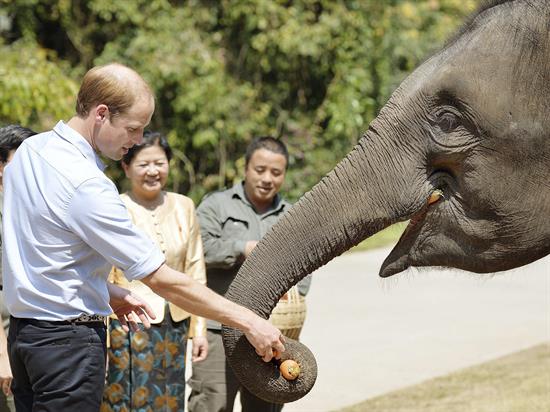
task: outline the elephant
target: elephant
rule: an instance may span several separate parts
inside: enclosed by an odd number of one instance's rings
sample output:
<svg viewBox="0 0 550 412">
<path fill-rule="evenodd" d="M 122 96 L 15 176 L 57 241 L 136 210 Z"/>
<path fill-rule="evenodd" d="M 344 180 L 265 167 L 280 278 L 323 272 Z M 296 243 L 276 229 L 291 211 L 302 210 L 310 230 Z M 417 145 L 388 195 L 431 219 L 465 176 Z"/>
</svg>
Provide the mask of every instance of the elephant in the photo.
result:
<svg viewBox="0 0 550 412">
<path fill-rule="evenodd" d="M 380 277 L 389 277 L 412 267 L 451 267 L 478 273 L 493 273 L 525 265 L 550 253 L 550 68 L 550 0 L 493 0 L 480 7 L 442 49 L 424 62 L 402 82 L 356 144 L 343 160 L 296 203 L 262 240 L 241 268 L 226 296 L 267 318 L 280 297 L 302 278 L 366 238 L 397 222 L 409 221 L 408 226 L 380 269 Z M 291 402 L 304 396 L 313 386 L 316 376 L 315 358 L 303 344 L 288 339 L 284 356 L 296 359 L 302 366 L 303 372 L 296 381 L 287 381 L 279 375 L 275 364 L 262 362 L 238 330 L 224 326 L 223 337 L 229 362 L 243 385 L 260 397 L 273 402 Z"/>
</svg>

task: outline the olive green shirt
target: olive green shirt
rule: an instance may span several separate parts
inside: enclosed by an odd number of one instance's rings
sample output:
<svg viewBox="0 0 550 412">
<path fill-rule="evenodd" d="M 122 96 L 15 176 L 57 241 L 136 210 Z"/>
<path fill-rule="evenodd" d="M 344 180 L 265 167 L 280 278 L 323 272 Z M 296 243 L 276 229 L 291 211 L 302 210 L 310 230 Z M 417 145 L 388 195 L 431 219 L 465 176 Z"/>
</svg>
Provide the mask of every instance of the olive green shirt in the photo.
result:
<svg viewBox="0 0 550 412">
<path fill-rule="evenodd" d="M 291 204 L 284 200 L 280 195 L 276 196 L 271 208 L 263 214 L 258 214 L 246 197 L 244 190 L 244 183 L 242 182 L 227 190 L 213 193 L 206 196 L 197 208 L 197 215 L 200 223 L 207 274 L 207 285 L 221 295 L 225 295 L 231 283 L 237 274 L 240 267 L 243 262 L 246 243 L 252 240 L 260 240 L 274 223 L 290 208 Z M 312 277 L 308 276 L 297 285 L 302 295 L 306 295 Z M 211 329 L 221 329 L 220 323 L 209 320 L 206 325 Z"/>
</svg>

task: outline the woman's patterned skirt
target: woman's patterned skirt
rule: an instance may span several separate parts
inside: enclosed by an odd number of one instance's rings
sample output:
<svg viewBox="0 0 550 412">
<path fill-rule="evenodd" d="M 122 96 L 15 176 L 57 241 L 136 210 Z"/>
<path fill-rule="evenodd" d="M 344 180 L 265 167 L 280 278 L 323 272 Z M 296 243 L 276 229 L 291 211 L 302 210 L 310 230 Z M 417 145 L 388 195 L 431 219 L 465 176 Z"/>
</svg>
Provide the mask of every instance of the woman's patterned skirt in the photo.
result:
<svg viewBox="0 0 550 412">
<path fill-rule="evenodd" d="M 125 333 L 117 320 L 111 320 L 109 325 L 110 339 L 110 346 L 108 350 L 108 363 L 106 383 L 100 412 L 183 412 L 185 405 L 185 360 L 187 340 L 190 318 L 179 322 L 173 322 L 167 310 L 164 319 L 160 324 L 151 325 L 151 329 Z"/>
</svg>

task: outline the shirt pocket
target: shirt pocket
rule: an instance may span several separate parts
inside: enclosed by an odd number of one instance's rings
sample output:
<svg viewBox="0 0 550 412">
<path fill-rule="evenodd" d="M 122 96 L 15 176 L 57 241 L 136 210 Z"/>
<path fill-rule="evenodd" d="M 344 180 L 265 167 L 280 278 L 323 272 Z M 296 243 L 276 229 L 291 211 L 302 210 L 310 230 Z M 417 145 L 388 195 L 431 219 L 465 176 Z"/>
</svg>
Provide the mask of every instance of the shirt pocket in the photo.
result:
<svg viewBox="0 0 550 412">
<path fill-rule="evenodd" d="M 246 239 L 249 225 L 246 221 L 231 217 L 228 217 L 223 225 L 222 232 L 222 238 L 227 239 L 242 239 L 242 238 Z"/>
</svg>

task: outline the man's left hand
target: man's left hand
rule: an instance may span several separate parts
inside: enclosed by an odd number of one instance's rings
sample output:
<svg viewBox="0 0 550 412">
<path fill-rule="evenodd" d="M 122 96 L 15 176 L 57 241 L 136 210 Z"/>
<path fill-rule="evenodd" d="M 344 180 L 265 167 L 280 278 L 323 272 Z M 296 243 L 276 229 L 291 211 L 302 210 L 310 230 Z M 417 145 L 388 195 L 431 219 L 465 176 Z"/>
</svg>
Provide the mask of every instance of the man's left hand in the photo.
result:
<svg viewBox="0 0 550 412">
<path fill-rule="evenodd" d="M 134 295 L 128 290 L 111 283 L 108 283 L 110 299 L 110 305 L 122 326 L 123 330 L 127 331 L 131 330 L 135 332 L 139 330 L 139 328 L 137 320 L 138 318 L 146 329 L 150 328 L 150 322 L 148 318 L 155 319 L 156 317 L 150 305 L 138 296 Z"/>
</svg>

